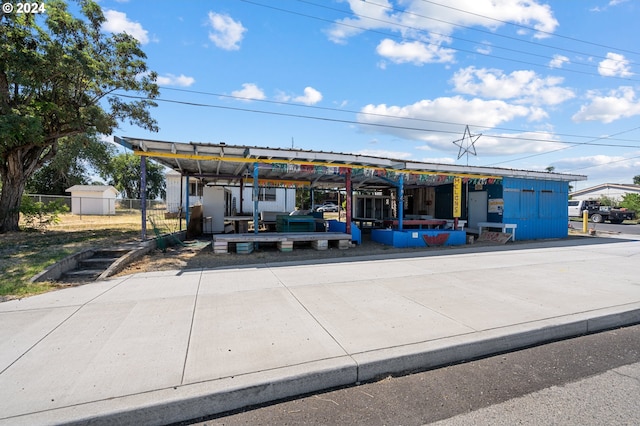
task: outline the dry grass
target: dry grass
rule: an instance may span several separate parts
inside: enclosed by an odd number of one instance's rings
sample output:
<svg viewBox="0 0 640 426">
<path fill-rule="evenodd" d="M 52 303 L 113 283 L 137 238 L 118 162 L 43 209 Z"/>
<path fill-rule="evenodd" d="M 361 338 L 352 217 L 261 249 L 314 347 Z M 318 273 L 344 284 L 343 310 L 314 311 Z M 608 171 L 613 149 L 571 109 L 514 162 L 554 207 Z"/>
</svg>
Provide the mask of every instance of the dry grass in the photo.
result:
<svg viewBox="0 0 640 426">
<path fill-rule="evenodd" d="M 49 282 L 41 283 L 30 283 L 32 277 L 65 257 L 89 248 L 100 247 L 108 247 L 131 241 L 141 240 L 141 218 L 139 210 L 117 214 L 113 216 L 97 216 L 64 214 L 60 217 L 61 221 L 44 231 L 24 231 L 3 234 L 0 238 L 0 300 L 25 296 L 44 292 L 56 287 L 56 283 Z M 163 232 L 175 231 L 178 226 L 177 221 L 167 221 L 160 212 L 149 211 L 149 215 Z M 154 237 L 154 228 L 148 223 L 148 237 Z"/>
</svg>

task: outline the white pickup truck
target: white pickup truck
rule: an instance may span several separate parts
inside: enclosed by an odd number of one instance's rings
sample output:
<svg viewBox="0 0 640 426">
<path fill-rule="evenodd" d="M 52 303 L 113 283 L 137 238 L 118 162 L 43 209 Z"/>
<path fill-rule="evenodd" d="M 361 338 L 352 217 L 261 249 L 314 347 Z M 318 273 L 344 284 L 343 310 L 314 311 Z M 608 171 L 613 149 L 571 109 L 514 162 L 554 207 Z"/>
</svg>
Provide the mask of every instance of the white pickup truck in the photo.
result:
<svg viewBox="0 0 640 426">
<path fill-rule="evenodd" d="M 590 200 L 568 200 L 568 213 L 569 217 L 582 217 L 583 211 L 587 209 L 590 220 L 595 223 L 600 223 L 608 220 L 613 224 L 619 224 L 626 220 L 634 220 L 636 217 L 635 212 L 625 209 L 618 209 L 607 206 L 602 206 L 598 201 Z"/>
</svg>

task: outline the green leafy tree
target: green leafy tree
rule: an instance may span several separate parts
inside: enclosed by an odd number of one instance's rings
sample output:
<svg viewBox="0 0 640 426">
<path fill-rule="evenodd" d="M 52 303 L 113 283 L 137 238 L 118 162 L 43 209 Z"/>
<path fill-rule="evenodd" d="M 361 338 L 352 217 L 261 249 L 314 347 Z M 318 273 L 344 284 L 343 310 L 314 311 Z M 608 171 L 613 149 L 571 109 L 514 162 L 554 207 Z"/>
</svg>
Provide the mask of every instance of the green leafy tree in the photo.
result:
<svg viewBox="0 0 640 426">
<path fill-rule="evenodd" d="M 125 198 L 141 199 L 141 157 L 130 154 L 120 154 L 112 159 L 110 166 L 110 176 L 102 176 L 109 180 L 109 184 L 114 186 L 122 195 Z M 147 161 L 146 168 L 147 199 L 166 198 L 166 186 L 164 168 L 160 165 L 151 161 Z"/>
<path fill-rule="evenodd" d="M 2 182 L 2 191 L 0 195 L 0 233 L 19 230 L 18 226 L 21 197 L 29 178 L 58 154 L 62 138 L 82 134 L 110 134 L 122 120 L 151 131 L 157 131 L 156 122 L 151 118 L 149 110 L 158 94 L 158 88 L 155 82 L 157 75 L 147 69 L 146 57 L 137 40 L 126 34 L 107 35 L 102 29 L 105 18 L 99 5 L 91 0 L 78 0 L 82 16 L 74 17 L 63 0 L 48 0 L 43 15 L 14 13 L 0 15 L 0 178 Z M 124 98 L 116 92 L 132 92 L 140 97 Z"/>
<path fill-rule="evenodd" d="M 34 173 L 27 183 L 26 190 L 31 193 L 54 195 L 69 195 L 65 190 L 74 185 L 86 185 L 95 182 L 91 172 L 103 174 L 108 173 L 111 159 L 115 153 L 115 148 L 112 144 L 99 140 L 96 136 L 88 135 L 80 135 L 65 138 L 60 142 L 57 155 L 39 170 Z"/>
<path fill-rule="evenodd" d="M 640 175 L 637 175 L 633 177 L 633 183 L 637 185 L 640 185 Z"/>
<path fill-rule="evenodd" d="M 622 202 L 620 203 L 620 207 L 626 208 L 630 210 L 634 211 L 638 214 L 640 214 L 640 194 L 631 193 L 624 195 Z"/>
</svg>

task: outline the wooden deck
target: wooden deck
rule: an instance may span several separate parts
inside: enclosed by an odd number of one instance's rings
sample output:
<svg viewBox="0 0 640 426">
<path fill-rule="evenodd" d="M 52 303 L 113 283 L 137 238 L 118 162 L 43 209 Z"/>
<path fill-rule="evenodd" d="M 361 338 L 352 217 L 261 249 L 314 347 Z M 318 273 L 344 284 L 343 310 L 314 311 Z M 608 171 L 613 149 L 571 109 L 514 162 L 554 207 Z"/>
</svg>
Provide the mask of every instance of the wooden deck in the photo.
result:
<svg viewBox="0 0 640 426">
<path fill-rule="evenodd" d="M 278 243 L 278 248 L 282 251 L 292 251 L 294 242 L 311 242 L 313 247 L 317 250 L 327 250 L 330 241 L 336 241 L 339 249 L 348 249 L 351 245 L 352 235 L 338 232 L 301 232 L 299 233 L 260 233 L 224 234 L 214 235 L 212 244 L 214 253 L 228 253 L 229 243 L 241 243 L 243 248 L 242 253 L 246 252 L 250 253 L 252 249 L 246 250 L 247 244 L 251 246 L 256 243 Z"/>
</svg>

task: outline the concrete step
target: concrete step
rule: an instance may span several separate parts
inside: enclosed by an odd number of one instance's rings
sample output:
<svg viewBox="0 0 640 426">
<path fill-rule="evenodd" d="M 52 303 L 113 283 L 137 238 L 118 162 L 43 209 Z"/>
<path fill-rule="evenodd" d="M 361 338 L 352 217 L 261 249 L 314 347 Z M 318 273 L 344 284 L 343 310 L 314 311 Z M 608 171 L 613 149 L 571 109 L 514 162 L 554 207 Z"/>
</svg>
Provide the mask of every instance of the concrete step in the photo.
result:
<svg viewBox="0 0 640 426">
<path fill-rule="evenodd" d="M 66 272 L 62 277 L 73 278 L 91 278 L 91 277 L 95 278 L 99 276 L 105 269 L 77 269 Z"/>
<path fill-rule="evenodd" d="M 108 267 L 114 262 L 120 258 L 118 257 L 92 257 L 87 259 L 86 259 L 79 262 L 78 270 L 79 269 L 91 268 L 104 267 L 105 269 Z"/>
<path fill-rule="evenodd" d="M 116 258 L 116 259 L 126 254 L 131 250 L 127 249 L 99 249 L 97 250 L 96 250 L 92 257 L 93 258 Z"/>
</svg>

